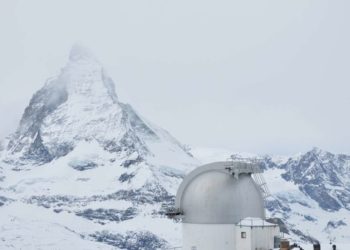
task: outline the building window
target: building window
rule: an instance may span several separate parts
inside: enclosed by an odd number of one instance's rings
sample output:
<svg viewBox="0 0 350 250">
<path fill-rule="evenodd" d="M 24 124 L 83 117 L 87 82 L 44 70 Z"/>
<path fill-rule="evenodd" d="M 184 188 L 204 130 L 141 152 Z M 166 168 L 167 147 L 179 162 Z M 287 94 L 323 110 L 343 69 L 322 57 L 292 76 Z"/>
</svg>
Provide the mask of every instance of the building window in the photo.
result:
<svg viewBox="0 0 350 250">
<path fill-rule="evenodd" d="M 241 232 L 241 238 L 246 238 L 246 232 Z"/>
</svg>

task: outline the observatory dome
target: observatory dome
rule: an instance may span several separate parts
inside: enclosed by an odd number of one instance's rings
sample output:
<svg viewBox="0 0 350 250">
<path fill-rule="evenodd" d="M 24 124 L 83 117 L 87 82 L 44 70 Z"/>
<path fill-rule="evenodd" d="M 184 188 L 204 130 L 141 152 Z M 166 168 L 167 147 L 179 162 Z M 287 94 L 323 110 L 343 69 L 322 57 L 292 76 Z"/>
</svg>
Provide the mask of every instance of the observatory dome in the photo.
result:
<svg viewBox="0 0 350 250">
<path fill-rule="evenodd" d="M 240 170 L 236 172 L 234 166 L 231 168 L 228 162 L 216 162 L 197 168 L 185 177 L 178 191 L 176 199 L 176 207 L 183 215 L 183 223 L 208 224 L 235 224 L 247 217 L 252 217 L 265 218 L 264 202 L 262 194 L 259 188 L 250 175 L 254 172 L 247 163 L 246 167 L 244 164 L 239 165 Z"/>
</svg>

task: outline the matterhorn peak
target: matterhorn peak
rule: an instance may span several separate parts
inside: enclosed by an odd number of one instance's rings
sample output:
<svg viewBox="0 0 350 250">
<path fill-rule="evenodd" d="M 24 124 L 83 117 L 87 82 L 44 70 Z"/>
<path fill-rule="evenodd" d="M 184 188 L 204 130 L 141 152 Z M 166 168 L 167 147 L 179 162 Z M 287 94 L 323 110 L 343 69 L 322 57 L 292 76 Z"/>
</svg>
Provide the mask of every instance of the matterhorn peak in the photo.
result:
<svg viewBox="0 0 350 250">
<path fill-rule="evenodd" d="M 152 125 L 145 121 L 135 112 L 131 106 L 119 102 L 113 81 L 105 71 L 101 63 L 97 61 L 90 50 L 81 45 L 77 44 L 72 47 L 69 57 L 69 61 L 58 76 L 49 79 L 43 87 L 34 94 L 22 117 L 17 131 L 11 135 L 6 151 L 5 161 L 15 165 L 41 165 L 69 154 L 85 143 L 95 143 L 106 152 L 120 158 L 134 156 L 139 160 L 155 154 L 153 148 L 157 143 L 163 144 L 174 152 L 178 152 L 186 162 L 193 161 L 178 142 L 163 130 Z"/>
<path fill-rule="evenodd" d="M 96 61 L 96 58 L 92 52 L 86 47 L 85 46 L 78 43 L 77 43 L 73 45 L 70 51 L 69 58 L 70 61 L 90 60 L 92 60 Z"/>
</svg>

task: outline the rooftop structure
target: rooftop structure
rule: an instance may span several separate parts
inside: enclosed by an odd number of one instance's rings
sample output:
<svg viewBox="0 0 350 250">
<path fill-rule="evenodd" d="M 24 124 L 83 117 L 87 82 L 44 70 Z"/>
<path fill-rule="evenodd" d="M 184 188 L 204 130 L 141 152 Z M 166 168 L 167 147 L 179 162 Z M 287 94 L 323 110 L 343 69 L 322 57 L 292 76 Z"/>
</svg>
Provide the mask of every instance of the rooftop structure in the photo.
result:
<svg viewBox="0 0 350 250">
<path fill-rule="evenodd" d="M 271 249 L 274 247 L 275 237 L 279 235 L 279 229 L 277 225 L 266 222 L 265 219 L 264 198 L 268 193 L 265 183 L 261 175 L 262 172 L 259 167 L 257 161 L 246 161 L 241 159 L 231 158 L 231 161 L 221 162 L 214 162 L 197 168 L 188 174 L 184 179 L 179 188 L 176 197 L 175 208 L 168 215 L 182 219 L 183 227 L 183 249 L 194 250 L 208 250 L 212 249 L 231 250 Z"/>
</svg>

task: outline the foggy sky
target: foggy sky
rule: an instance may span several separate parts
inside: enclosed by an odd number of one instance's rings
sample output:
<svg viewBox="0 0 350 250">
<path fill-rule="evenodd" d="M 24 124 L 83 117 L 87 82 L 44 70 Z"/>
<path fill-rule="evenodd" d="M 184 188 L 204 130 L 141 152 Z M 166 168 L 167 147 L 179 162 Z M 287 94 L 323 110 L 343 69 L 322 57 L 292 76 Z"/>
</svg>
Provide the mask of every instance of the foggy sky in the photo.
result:
<svg viewBox="0 0 350 250">
<path fill-rule="evenodd" d="M 314 146 L 335 152 L 350 153 L 350 78 L 349 63 L 350 53 L 349 12 L 350 4 L 348 0 L 329 1 L 323 0 L 257 1 L 187 0 L 132 0 L 90 1 L 86 0 L 28 1 L 0 0 L 0 138 L 14 131 L 23 112 L 33 93 L 44 85 L 46 79 L 58 73 L 65 63 L 71 46 L 78 41 L 90 48 L 104 65 L 116 84 L 116 90 L 120 99 L 133 105 L 137 111 L 150 120 L 166 129 L 183 143 L 194 146 L 215 147 L 255 153 L 292 154 L 307 150 Z"/>
</svg>

